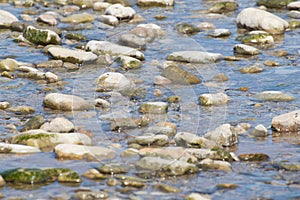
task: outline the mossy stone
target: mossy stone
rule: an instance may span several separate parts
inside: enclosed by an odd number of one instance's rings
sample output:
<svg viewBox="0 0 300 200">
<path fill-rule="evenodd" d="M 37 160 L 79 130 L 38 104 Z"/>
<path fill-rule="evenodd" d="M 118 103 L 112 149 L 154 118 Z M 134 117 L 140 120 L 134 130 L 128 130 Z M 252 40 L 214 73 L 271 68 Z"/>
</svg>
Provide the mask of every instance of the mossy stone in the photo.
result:
<svg viewBox="0 0 300 200">
<path fill-rule="evenodd" d="M 235 2 L 219 2 L 215 4 L 209 9 L 209 12 L 213 13 L 217 13 L 220 14 L 225 13 L 232 12 L 238 9 L 238 4 Z"/>
</svg>

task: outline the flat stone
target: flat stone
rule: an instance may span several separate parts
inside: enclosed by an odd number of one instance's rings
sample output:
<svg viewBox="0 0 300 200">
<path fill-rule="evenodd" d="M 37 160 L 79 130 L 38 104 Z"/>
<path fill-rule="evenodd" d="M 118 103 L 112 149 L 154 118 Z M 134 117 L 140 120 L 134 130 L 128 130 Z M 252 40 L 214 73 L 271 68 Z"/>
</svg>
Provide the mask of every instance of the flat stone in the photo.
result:
<svg viewBox="0 0 300 200">
<path fill-rule="evenodd" d="M 214 37 L 227 37 L 231 35 L 231 33 L 229 29 L 216 29 L 214 30 L 208 34 L 209 36 Z"/>
<path fill-rule="evenodd" d="M 300 19 L 300 11 L 290 11 L 288 14 L 289 17 L 292 18 L 296 19 Z"/>
<path fill-rule="evenodd" d="M 188 195 L 188 197 L 187 195 L 185 199 L 192 200 L 212 200 L 212 197 L 210 195 L 197 193 L 192 193 Z"/>
<path fill-rule="evenodd" d="M 236 132 L 234 127 L 233 127 L 229 124 L 224 124 L 209 132 L 204 135 L 205 138 L 211 140 L 215 142 L 215 144 L 216 144 L 227 147 L 232 146 L 238 143 L 238 136 Z"/>
<path fill-rule="evenodd" d="M 139 60 L 138 59 L 127 56 L 119 56 L 118 59 L 122 65 L 122 68 L 126 70 L 139 68 L 142 67 L 142 62 Z"/>
<path fill-rule="evenodd" d="M 174 0 L 137 0 L 137 4 L 140 6 L 174 6 Z"/>
<path fill-rule="evenodd" d="M 58 60 L 61 60 L 65 62 L 76 63 L 81 64 L 86 62 L 86 63 L 95 61 L 97 59 L 97 55 L 91 52 L 87 52 L 80 50 L 75 50 L 69 49 L 62 47 L 57 46 L 53 46 L 48 49 L 48 53 L 54 58 Z"/>
<path fill-rule="evenodd" d="M 91 106 L 87 101 L 80 97 L 72 95 L 57 93 L 51 93 L 47 95 L 46 95 L 43 101 L 44 107 L 49 108 L 54 110 L 69 111 L 80 111 L 89 109 Z"/>
<path fill-rule="evenodd" d="M 54 16 L 51 14 L 44 13 L 44 14 L 39 15 L 37 19 L 37 21 L 45 23 L 51 26 L 54 26 L 58 24 L 57 20 L 56 20 L 55 16 Z"/>
<path fill-rule="evenodd" d="M 93 6 L 93 10 L 98 11 L 105 11 L 105 9 L 106 9 L 113 4 L 106 2 L 95 2 Z"/>
<path fill-rule="evenodd" d="M 180 51 L 178 52 L 174 52 L 167 56 L 167 60 L 184 62 L 195 63 L 210 63 L 215 62 L 223 58 L 222 54 L 217 53 L 213 53 L 200 51 Z"/>
<path fill-rule="evenodd" d="M 274 40 L 273 36 L 269 33 L 265 31 L 252 31 L 244 35 L 237 38 L 237 40 L 238 40 L 245 44 L 258 44 L 263 45 L 270 44 L 274 44 Z"/>
<path fill-rule="evenodd" d="M 119 43 L 122 45 L 138 49 L 145 50 L 146 48 L 147 41 L 146 40 L 144 37 L 140 37 L 132 33 L 125 33 L 127 34 L 122 34 L 119 38 Z"/>
<path fill-rule="evenodd" d="M 258 93 L 253 96 L 253 98 L 264 101 L 293 101 L 294 99 L 294 97 L 293 96 L 283 92 L 279 91 L 263 91 L 265 92 Z"/>
<path fill-rule="evenodd" d="M 300 2 L 298 1 L 294 2 L 292 2 L 287 5 L 287 8 L 291 10 L 300 10 Z"/>
<path fill-rule="evenodd" d="M 256 162 L 267 161 L 271 158 L 266 154 L 262 153 L 252 153 L 248 154 L 241 154 L 238 156 L 241 161 L 251 161 L 254 162 L 252 161 Z"/>
<path fill-rule="evenodd" d="M 100 15 L 99 18 L 100 21 L 104 23 L 109 25 L 116 26 L 119 24 L 119 21 L 117 17 L 110 15 Z"/>
<path fill-rule="evenodd" d="M 63 67 L 63 63 L 64 64 L 62 60 L 49 60 L 51 61 L 46 61 L 37 63 L 34 65 L 38 68 L 59 68 Z"/>
<path fill-rule="evenodd" d="M 7 111 L 12 112 L 18 114 L 31 114 L 35 112 L 35 109 L 33 107 L 29 106 L 17 106 L 15 107 L 11 107 L 7 109 Z"/>
<path fill-rule="evenodd" d="M 54 150 L 56 154 L 59 159 L 72 159 L 70 160 L 77 159 L 84 159 L 101 161 L 102 160 L 113 159 L 115 156 L 115 152 L 112 150 L 104 147 L 96 146 L 88 146 L 72 144 L 60 144 L 56 146 L 55 146 Z"/>
<path fill-rule="evenodd" d="M 54 119 L 53 119 L 49 122 L 44 123 L 44 124 L 39 128 L 48 132 L 64 133 L 68 133 L 74 131 L 75 128 L 72 122 L 71 122 L 67 119 L 62 117 L 58 117 Z"/>
<path fill-rule="evenodd" d="M 0 143 L 0 153 L 6 153 L 21 154 L 25 154 L 36 153 L 41 152 L 39 148 L 34 147 L 25 145 L 14 144 Z"/>
<path fill-rule="evenodd" d="M 297 111 L 294 111 L 284 114 L 274 117 L 273 116 L 272 123 L 272 128 L 276 130 L 274 131 L 281 132 L 298 132 L 300 129 L 300 110 L 295 110 Z"/>
</svg>

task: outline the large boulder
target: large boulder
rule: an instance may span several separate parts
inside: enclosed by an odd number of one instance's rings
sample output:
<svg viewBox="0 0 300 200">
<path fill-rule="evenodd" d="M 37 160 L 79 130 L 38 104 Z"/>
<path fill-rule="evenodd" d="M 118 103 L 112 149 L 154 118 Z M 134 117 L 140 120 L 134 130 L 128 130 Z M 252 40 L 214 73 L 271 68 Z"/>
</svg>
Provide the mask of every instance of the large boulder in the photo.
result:
<svg viewBox="0 0 300 200">
<path fill-rule="evenodd" d="M 246 8 L 239 13 L 236 20 L 238 26 L 240 27 L 244 27 L 251 30 L 257 29 L 260 30 L 264 30 L 272 34 L 282 34 L 289 26 L 288 22 L 277 16 L 269 12 L 255 8 Z"/>
<path fill-rule="evenodd" d="M 277 116 L 272 119 L 272 127 L 275 131 L 280 132 L 298 132 L 300 129 L 300 110 L 296 110 L 296 111 L 291 112 Z"/>
</svg>

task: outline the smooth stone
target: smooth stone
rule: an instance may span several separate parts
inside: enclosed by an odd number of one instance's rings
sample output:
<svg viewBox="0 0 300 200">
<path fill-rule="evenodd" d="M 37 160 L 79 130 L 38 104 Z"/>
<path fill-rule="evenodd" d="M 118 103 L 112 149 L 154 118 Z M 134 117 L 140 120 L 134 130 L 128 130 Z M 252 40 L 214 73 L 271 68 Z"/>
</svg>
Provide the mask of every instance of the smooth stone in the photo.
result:
<svg viewBox="0 0 300 200">
<path fill-rule="evenodd" d="M 287 5 L 287 8 L 291 10 L 300 10 L 300 2 L 298 1 L 294 2 L 292 2 Z"/>
<path fill-rule="evenodd" d="M 11 107 L 7 109 L 7 111 L 19 114 L 31 114 L 35 112 L 35 109 L 33 107 L 27 106 L 18 106 L 14 107 Z"/>
<path fill-rule="evenodd" d="M 220 73 L 216 74 L 215 76 L 213 76 L 212 80 L 218 82 L 225 82 L 229 80 L 228 76 L 226 74 L 222 73 Z"/>
<path fill-rule="evenodd" d="M 119 92 L 122 94 L 126 95 L 130 95 L 136 87 L 134 83 L 123 75 L 123 74 L 115 72 L 108 72 L 99 76 L 97 80 L 97 87 L 102 90 L 107 91 L 113 90 L 115 92 Z"/>
<path fill-rule="evenodd" d="M 139 109 L 139 112 L 143 113 L 158 114 L 163 114 L 167 113 L 168 105 L 167 103 L 163 102 L 144 102 L 146 103 L 142 103 Z"/>
<path fill-rule="evenodd" d="M 11 13 L 7 11 L 3 10 L 0 10 L 0 28 L 9 28 L 13 22 L 15 22 L 19 21 L 17 17 Z"/>
<path fill-rule="evenodd" d="M 204 30 L 213 29 L 215 28 L 214 24 L 213 24 L 209 22 L 202 22 L 197 25 L 197 26 L 200 30 Z"/>
<path fill-rule="evenodd" d="M 161 76 L 155 76 L 153 80 L 153 83 L 157 85 L 166 85 L 171 83 L 172 81 L 169 79 L 165 77 Z"/>
<path fill-rule="evenodd" d="M 95 107 L 100 107 L 98 108 L 106 109 L 110 107 L 110 105 L 109 101 L 105 100 L 106 99 L 97 98 L 95 101 Z"/>
<path fill-rule="evenodd" d="M 39 29 L 32 26 L 26 26 L 28 27 L 24 30 L 23 37 L 25 38 L 29 41 L 35 44 L 39 44 L 43 45 L 54 44 L 54 45 L 61 44 L 61 39 L 59 35 L 55 32 L 51 30 L 45 29 Z"/>
<path fill-rule="evenodd" d="M 269 33 L 265 31 L 252 31 L 248 33 L 247 34 L 237 38 L 237 40 L 238 40 L 245 44 L 263 44 L 261 45 L 270 44 L 274 44 L 274 40 L 273 36 Z"/>
<path fill-rule="evenodd" d="M 137 149 L 133 148 L 130 148 L 126 149 L 119 155 L 123 158 L 129 158 L 138 157 L 138 155 L 139 151 Z"/>
<path fill-rule="evenodd" d="M 43 116 L 39 115 L 35 116 L 28 120 L 23 126 L 21 130 L 22 132 L 34 129 L 39 129 L 44 122 L 44 120 Z"/>
<path fill-rule="evenodd" d="M 201 148 L 205 147 L 206 148 L 213 147 L 213 143 L 205 138 L 203 137 L 201 137 L 192 133 L 186 132 L 178 132 L 174 137 L 175 142 L 177 146 L 181 146 L 191 148 Z"/>
<path fill-rule="evenodd" d="M 42 14 L 38 16 L 37 20 L 38 22 L 42 22 L 47 24 L 51 26 L 54 26 L 58 24 L 57 20 L 56 20 L 55 16 L 54 16 L 51 14 L 50 14 L 44 13 L 46 14 Z"/>
<path fill-rule="evenodd" d="M 39 128 L 48 132 L 64 133 L 68 133 L 74 131 L 75 128 L 73 123 L 67 119 L 62 117 L 58 117 L 54 119 L 53 119 L 49 122 L 44 123 L 44 124 Z"/>
<path fill-rule="evenodd" d="M 160 183 L 156 184 L 153 186 L 163 192 L 168 193 L 176 193 L 180 192 L 180 189 L 177 188 L 166 184 L 165 184 Z"/>
<path fill-rule="evenodd" d="M 56 156 L 60 159 L 69 159 L 74 160 L 74 159 L 78 160 L 82 159 L 95 160 L 99 161 L 103 160 L 112 159 L 116 156 L 114 151 L 110 149 L 104 147 L 96 146 L 89 146 L 73 144 L 59 144 L 55 146 L 54 150 L 56 154 Z"/>
<path fill-rule="evenodd" d="M 14 144 L 21 144 L 36 147 L 40 149 L 52 149 L 58 144 L 76 144 L 91 145 L 91 140 L 87 135 L 79 133 L 55 133 L 47 132 L 43 130 L 39 129 L 35 129 L 37 130 L 30 130 L 26 132 L 20 133 L 16 135 L 11 138 L 11 143 Z"/>
<path fill-rule="evenodd" d="M 237 132 L 236 132 L 234 127 L 229 124 L 224 124 L 205 134 L 204 137 L 207 139 L 215 142 L 215 144 L 220 145 L 225 147 L 229 147 L 234 145 L 238 143 L 238 137 Z"/>
<path fill-rule="evenodd" d="M 126 70 L 139 68 L 142 67 L 142 62 L 139 60 L 138 59 L 127 56 L 120 56 L 116 59 L 119 60 L 122 66 L 122 68 Z"/>
<path fill-rule="evenodd" d="M 190 155 L 194 157 L 199 161 L 204 160 L 202 159 L 209 158 L 214 160 L 233 161 L 238 161 L 238 159 L 236 155 L 232 152 L 229 152 L 225 150 L 222 148 L 218 148 L 213 145 L 212 143 L 211 148 L 200 148 L 202 149 L 196 148 L 188 148 L 184 151 Z"/>
<path fill-rule="evenodd" d="M 248 154 L 241 154 L 238 156 L 241 161 L 251 161 L 249 162 L 253 161 L 256 162 L 267 161 L 271 158 L 266 154 L 262 153 L 252 153 Z"/>
<path fill-rule="evenodd" d="M 69 16 L 62 19 L 61 18 L 61 22 L 66 23 L 70 23 L 77 24 L 81 23 L 94 22 L 95 18 L 94 15 L 92 15 L 88 13 L 77 13 L 79 14 L 74 14 Z"/>
<path fill-rule="evenodd" d="M 93 10 L 96 11 L 105 11 L 108 7 L 112 5 L 111 3 L 105 2 L 95 2 L 93 5 Z"/>
<path fill-rule="evenodd" d="M 236 44 L 233 48 L 234 53 L 249 55 L 256 55 L 260 53 L 260 51 L 256 48 L 248 45 L 242 44 Z"/>
<path fill-rule="evenodd" d="M 82 111 L 91 108 L 91 106 L 87 101 L 80 97 L 72 95 L 57 93 L 51 93 L 47 95 L 46 95 L 43 101 L 44 107 L 49 108 L 54 110 L 69 111 Z"/>
<path fill-rule="evenodd" d="M 12 72 L 18 69 L 19 67 L 18 62 L 15 60 L 10 58 L 6 58 L 6 59 L 0 61 L 0 71 L 7 71 Z"/>
<path fill-rule="evenodd" d="M 137 5 L 140 6 L 174 6 L 174 0 L 137 0 Z"/>
<path fill-rule="evenodd" d="M 167 126 L 158 126 L 157 125 L 149 127 L 146 131 L 147 133 L 151 133 L 156 134 L 154 135 L 161 134 L 166 135 L 170 137 L 176 134 L 176 127 L 175 130 L 171 127 Z"/>
<path fill-rule="evenodd" d="M 2 110 L 6 110 L 4 109 L 10 108 L 10 103 L 5 101 L 4 102 L 0 102 L 0 109 Z"/>
<path fill-rule="evenodd" d="M 180 51 L 178 52 L 174 52 L 167 56 L 167 60 L 184 62 L 195 63 L 210 63 L 215 62 L 223 58 L 222 54 L 216 53 L 212 53 L 200 51 Z"/>
<path fill-rule="evenodd" d="M 185 23 L 178 23 L 180 24 L 176 24 L 175 28 L 178 32 L 182 34 L 193 35 L 198 33 L 199 31 L 200 33 L 200 29 L 197 27 L 191 24 Z"/>
<path fill-rule="evenodd" d="M 230 163 L 225 161 L 213 160 L 209 158 L 207 158 L 199 162 L 200 167 L 203 169 L 208 169 L 219 170 L 228 171 L 232 171 L 231 165 Z"/>
<path fill-rule="evenodd" d="M 132 143 L 138 144 L 144 146 L 148 146 L 152 145 L 157 146 L 164 146 L 169 143 L 169 139 L 167 135 L 146 135 L 142 136 L 138 136 L 132 139 L 128 140 L 128 144 L 134 144 Z"/>
<path fill-rule="evenodd" d="M 119 24 L 119 21 L 117 17 L 110 15 L 100 15 L 99 18 L 100 21 L 104 23 L 109 25 L 116 26 Z"/>
<path fill-rule="evenodd" d="M 168 64 L 166 68 L 163 69 L 161 76 L 165 77 L 170 80 L 175 84 L 180 84 L 184 85 L 197 84 L 201 83 L 201 79 L 199 78 L 195 75 L 187 71 L 172 63 L 170 64 Z"/>
<path fill-rule="evenodd" d="M 189 194 L 188 197 L 187 195 L 185 199 L 188 200 L 212 200 L 212 197 L 210 195 L 206 194 L 194 193 Z"/>
<path fill-rule="evenodd" d="M 132 33 L 125 33 L 127 34 L 122 34 L 119 38 L 119 43 L 122 45 L 138 49 L 143 50 L 145 50 L 147 42 L 145 38 L 141 37 L 138 36 Z"/>
<path fill-rule="evenodd" d="M 208 34 L 209 36 L 214 37 L 227 37 L 231 35 L 231 33 L 229 29 L 216 29 L 214 30 Z"/>
<path fill-rule="evenodd" d="M 289 17 L 292 18 L 296 19 L 300 19 L 300 11 L 290 11 L 288 14 Z"/>
<path fill-rule="evenodd" d="M 12 144 L 2 143 L 1 141 L 0 146 L 0 153 L 8 153 L 21 154 L 25 154 L 36 153 L 41 152 L 39 148 L 34 147 L 30 146 L 16 144 Z"/>
<path fill-rule="evenodd" d="M 213 94 L 203 94 L 199 97 L 199 101 L 201 105 L 206 106 L 222 105 L 226 104 L 230 101 L 230 97 L 229 97 L 224 93 L 217 93 Z"/>
<path fill-rule="evenodd" d="M 251 128 L 251 125 L 248 123 L 239 123 L 235 128 L 236 131 L 238 135 L 244 134 L 248 132 L 247 131 Z"/>
<path fill-rule="evenodd" d="M 159 171 L 166 174 L 166 175 L 175 176 L 194 173 L 198 172 L 198 168 L 193 164 L 188 163 L 186 162 L 175 160 L 164 159 L 157 157 L 143 157 L 138 161 L 136 162 L 136 166 L 137 170 L 150 171 Z"/>
<path fill-rule="evenodd" d="M 259 73 L 265 70 L 265 69 L 260 66 L 260 64 L 256 64 L 258 63 L 255 64 L 250 66 L 244 67 L 239 69 L 240 72 L 244 74 Z"/>
<path fill-rule="evenodd" d="M 97 59 L 97 55 L 91 52 L 87 52 L 80 50 L 76 50 L 68 49 L 63 47 L 57 46 L 53 46 L 48 49 L 48 53 L 55 59 L 65 61 L 63 62 L 77 63 L 81 64 L 87 62 L 92 62 L 96 60 Z"/>
<path fill-rule="evenodd" d="M 294 99 L 294 97 L 293 96 L 283 92 L 279 91 L 263 91 L 265 92 L 258 93 L 253 96 L 253 98 L 264 101 L 293 101 Z"/>
<path fill-rule="evenodd" d="M 160 26 L 159 26 L 155 24 L 149 23 L 151 24 L 139 24 L 136 28 L 132 29 L 129 33 L 131 33 L 139 37 L 146 38 L 144 39 L 148 42 L 152 42 L 155 38 L 157 38 L 161 37 L 165 35 L 165 33 Z"/>
<path fill-rule="evenodd" d="M 0 187 L 2 187 L 6 184 L 5 181 L 1 175 L 0 176 Z M 3 198 L 2 194 L 0 192 L 0 198 Z"/>
<path fill-rule="evenodd" d="M 280 63 L 275 61 L 267 60 L 264 62 L 265 67 L 266 66 L 272 67 L 276 67 L 280 66 Z"/>
<path fill-rule="evenodd" d="M 238 15 L 236 19 L 237 25 L 240 27 L 245 27 L 249 29 L 264 30 L 272 34 L 282 34 L 289 26 L 288 22 L 277 16 L 273 14 L 266 11 L 255 8 L 244 8 Z"/>
<path fill-rule="evenodd" d="M 210 13 L 216 13 L 221 14 L 225 13 L 232 12 L 238 9 L 238 3 L 229 1 L 224 1 L 226 2 L 218 2 L 213 5 L 209 10 Z"/>
<path fill-rule="evenodd" d="M 280 132 L 298 132 L 300 129 L 300 110 L 295 110 L 297 111 L 294 111 L 277 116 L 273 117 L 272 122 L 272 127 L 275 131 Z"/>
<path fill-rule="evenodd" d="M 148 118 L 143 117 L 137 118 L 124 117 L 124 118 L 114 116 L 113 119 L 110 120 L 110 129 L 114 131 L 126 130 L 130 129 L 134 129 L 142 127 L 148 126 L 149 122 Z"/>
<path fill-rule="evenodd" d="M 82 200 L 87 200 L 87 196 L 90 199 L 106 199 L 110 196 L 109 195 L 107 192 L 101 191 L 80 191 L 79 189 L 79 191 L 74 194 L 73 194 L 71 199 Z"/>
<path fill-rule="evenodd" d="M 92 40 L 88 42 L 86 46 L 86 49 L 95 53 L 99 55 L 100 54 L 106 54 L 120 56 L 118 55 L 123 55 L 132 57 L 136 58 L 140 60 L 144 60 L 144 54 L 136 49 L 111 43 L 107 41 L 100 41 Z"/>
<path fill-rule="evenodd" d="M 98 166 L 98 170 L 102 173 L 107 174 L 112 174 L 110 175 L 117 174 L 125 174 L 129 172 L 130 168 L 131 167 L 126 164 L 120 163 L 107 163 L 109 164 L 105 164 L 99 167 Z"/>
<path fill-rule="evenodd" d="M 90 179 L 106 179 L 107 177 L 107 176 L 101 173 L 96 169 L 90 169 L 88 170 L 81 175 L 84 177 Z"/>
<path fill-rule="evenodd" d="M 127 19 L 131 19 L 136 13 L 134 9 L 130 7 L 126 7 L 118 3 L 110 6 L 105 10 L 104 14 L 107 15 L 111 15 L 116 17 L 121 20 Z"/>
<path fill-rule="evenodd" d="M 259 6 L 264 6 L 268 8 L 283 8 L 287 7 L 288 4 L 294 1 L 297 1 L 295 0 L 256 0 L 256 4 Z"/>
<path fill-rule="evenodd" d="M 63 67 L 63 63 L 64 64 L 62 60 L 51 60 L 47 61 L 41 62 L 35 64 L 36 67 L 39 68 L 59 68 Z"/>
<path fill-rule="evenodd" d="M 255 137 L 266 137 L 268 133 L 268 130 L 261 124 L 258 125 L 252 130 L 251 135 Z"/>
</svg>

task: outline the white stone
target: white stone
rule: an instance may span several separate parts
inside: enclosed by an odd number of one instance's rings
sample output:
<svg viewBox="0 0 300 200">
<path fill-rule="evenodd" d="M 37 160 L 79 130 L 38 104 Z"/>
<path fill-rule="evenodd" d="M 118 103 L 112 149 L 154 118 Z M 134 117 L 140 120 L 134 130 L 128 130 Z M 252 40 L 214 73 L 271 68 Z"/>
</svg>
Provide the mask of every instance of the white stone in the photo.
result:
<svg viewBox="0 0 300 200">
<path fill-rule="evenodd" d="M 67 133 L 73 131 L 75 127 L 74 127 L 73 123 L 68 120 L 68 119 L 62 117 L 58 117 L 48 122 L 45 123 L 39 128 L 48 132 L 65 133 Z"/>
<path fill-rule="evenodd" d="M 100 15 L 99 18 L 100 21 L 106 24 L 110 25 L 115 26 L 119 24 L 119 19 L 118 21 L 117 17 L 110 15 Z"/>
<path fill-rule="evenodd" d="M 37 153 L 41 151 L 38 148 L 30 146 L 24 145 L 14 144 L 0 143 L 0 152 L 9 153 L 22 154 Z"/>
<path fill-rule="evenodd" d="M 256 126 L 251 133 L 252 136 L 257 137 L 263 137 L 267 136 L 268 130 L 261 124 L 260 124 Z"/>
<path fill-rule="evenodd" d="M 224 124 L 205 134 L 204 137 L 207 139 L 215 142 L 215 144 L 227 147 L 232 146 L 238 143 L 238 137 L 237 132 L 236 132 L 234 127 L 233 127 L 229 124 Z"/>
<path fill-rule="evenodd" d="M 206 106 L 218 105 L 222 105 L 226 104 L 230 101 L 230 97 L 228 96 L 224 93 L 216 93 L 214 94 L 203 94 L 201 95 L 199 100 L 201 105 Z"/>
<path fill-rule="evenodd" d="M 174 52 L 169 55 L 168 54 L 167 60 L 184 62 L 197 63 L 208 63 L 215 62 L 223 58 L 222 54 L 217 53 L 213 53 L 200 51 L 180 51 L 178 52 Z"/>
<path fill-rule="evenodd" d="M 284 114 L 274 117 L 273 116 L 272 123 L 272 128 L 279 132 L 298 132 L 300 129 L 300 110 L 295 110 L 297 111 L 294 111 Z"/>
<path fill-rule="evenodd" d="M 9 12 L 4 10 L 0 10 L 0 27 L 10 27 L 10 25 L 14 22 L 20 21 L 18 19 L 18 18 Z"/>
<path fill-rule="evenodd" d="M 117 3 L 110 6 L 106 9 L 104 14 L 109 15 L 111 15 L 117 17 L 119 19 L 131 19 L 136 13 L 134 9 L 130 7 L 125 7 L 122 5 Z"/>
<path fill-rule="evenodd" d="M 233 49 L 235 53 L 249 55 L 255 55 L 259 54 L 259 50 L 256 48 L 248 45 L 242 44 L 236 44 Z"/>
</svg>

